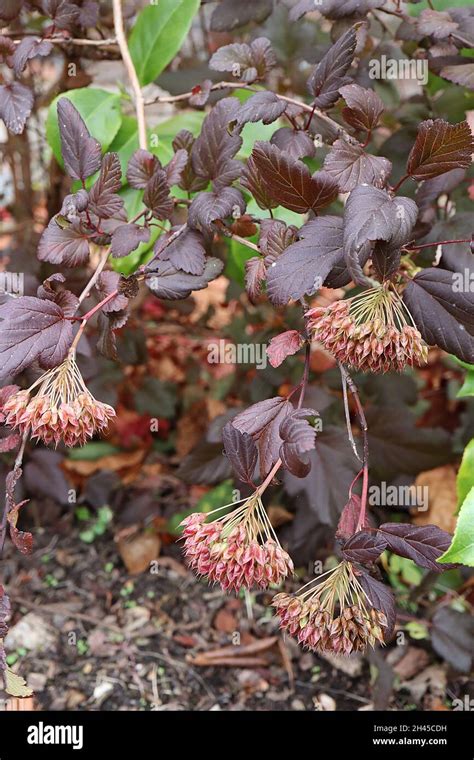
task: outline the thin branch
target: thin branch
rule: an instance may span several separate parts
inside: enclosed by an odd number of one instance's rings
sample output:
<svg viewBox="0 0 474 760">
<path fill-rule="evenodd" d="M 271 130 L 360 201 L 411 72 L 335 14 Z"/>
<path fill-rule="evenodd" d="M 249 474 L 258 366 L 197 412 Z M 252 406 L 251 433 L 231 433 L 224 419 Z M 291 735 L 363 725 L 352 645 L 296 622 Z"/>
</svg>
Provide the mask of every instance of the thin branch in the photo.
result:
<svg viewBox="0 0 474 760">
<path fill-rule="evenodd" d="M 58 45 L 68 45 L 72 44 L 77 46 L 106 47 L 117 46 L 117 38 L 101 39 L 75 38 L 57 37 L 45 37 L 44 40 Z M 19 37 L 23 38 L 31 36 L 38 37 L 37 32 L 23 31 L 16 30 L 18 31 L 2 31 L 1 34 L 5 37 Z M 16 45 L 20 44 L 21 39 L 14 39 L 13 42 Z"/>
<path fill-rule="evenodd" d="M 115 32 L 123 61 L 134 93 L 136 114 L 138 124 L 139 146 L 143 149 L 147 150 L 147 144 L 146 125 L 144 107 L 144 100 L 140 85 L 133 61 L 129 51 L 125 34 L 123 19 L 121 0 L 113 0 L 113 11 Z"/>
<path fill-rule="evenodd" d="M 274 93 L 279 99 L 286 102 L 297 106 L 311 115 L 309 122 L 315 115 L 333 129 L 337 130 L 338 135 L 343 135 L 349 142 L 353 142 L 354 138 L 341 125 L 319 109 L 309 104 L 302 102 L 295 98 L 278 93 Z M 194 93 L 191 91 L 175 95 L 158 96 L 144 103 L 145 106 L 160 103 L 174 103 L 188 100 Z M 226 89 L 230 89 L 234 90 L 239 89 L 255 92 L 260 91 L 246 83 L 222 81 L 213 85 L 210 89 L 212 92 Z"/>
<path fill-rule="evenodd" d="M 110 251 L 110 246 L 104 252 L 94 273 L 82 292 L 79 297 L 79 304 L 87 298 L 98 279 L 106 264 Z"/>
<path fill-rule="evenodd" d="M 349 406 L 348 399 L 346 373 L 342 364 L 338 362 L 341 375 L 343 396 L 344 409 L 347 429 L 348 437 L 350 443 L 357 459 L 362 462 L 362 459 L 358 452 L 355 440 L 353 435 L 351 423 Z"/>
<path fill-rule="evenodd" d="M 362 528 L 365 522 L 368 491 L 368 466 L 369 458 L 368 427 L 363 407 L 359 396 L 358 389 L 354 381 L 343 365 L 339 364 L 341 375 L 349 390 L 354 400 L 359 423 L 363 438 L 363 480 L 361 502 L 361 510 L 357 527 L 356 532 Z"/>
<path fill-rule="evenodd" d="M 435 242 L 416 245 L 409 244 L 404 246 L 405 250 L 413 251 L 431 247 L 436 247 L 440 245 L 456 244 L 461 243 L 471 243 L 471 237 L 466 239 L 454 239 L 446 240 Z"/>
</svg>

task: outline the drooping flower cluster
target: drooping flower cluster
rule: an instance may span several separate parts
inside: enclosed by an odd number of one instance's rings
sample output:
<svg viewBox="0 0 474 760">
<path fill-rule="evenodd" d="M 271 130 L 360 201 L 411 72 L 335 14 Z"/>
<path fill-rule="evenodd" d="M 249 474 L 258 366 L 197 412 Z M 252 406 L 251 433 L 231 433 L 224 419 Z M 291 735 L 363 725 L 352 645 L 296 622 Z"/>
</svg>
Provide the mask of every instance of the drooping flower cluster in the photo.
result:
<svg viewBox="0 0 474 760">
<path fill-rule="evenodd" d="M 313 580 L 296 595 L 281 593 L 276 595 L 272 602 L 280 619 L 280 627 L 296 638 L 299 643 L 314 651 L 345 655 L 366 650 L 369 645 L 373 647 L 376 642 L 384 643 L 383 628 L 387 627 L 387 619 L 383 612 L 374 608 L 356 577 L 351 562 L 344 561 L 332 570 L 324 581 L 317 579 Z"/>
<path fill-rule="evenodd" d="M 281 547 L 271 525 L 258 492 L 242 502 L 238 508 L 222 517 L 206 523 L 209 513 L 193 513 L 183 521 L 184 552 L 191 568 L 200 575 L 207 576 L 209 581 L 219 583 L 224 591 L 232 590 L 237 592 L 243 587 L 249 589 L 253 587 L 266 588 L 273 584 L 278 584 L 294 570 L 291 558 Z"/>
<path fill-rule="evenodd" d="M 86 386 L 72 354 L 62 364 L 45 373 L 27 390 L 22 390 L 9 397 L 4 406 L 5 424 L 23 433 L 28 430 L 32 438 L 40 439 L 46 444 L 58 444 L 63 441 L 66 446 L 82 445 L 97 432 L 105 430 L 111 418 L 115 417 L 115 410 L 107 404 L 97 401 L 88 390 Z M 38 387 L 36 394 L 31 393 Z"/>
<path fill-rule="evenodd" d="M 405 304 L 395 291 L 385 287 L 381 287 L 367 290 L 353 298 L 336 301 L 326 308 L 318 307 L 307 311 L 308 325 L 312 339 L 319 342 L 342 363 L 362 371 L 383 372 L 394 370 L 401 371 L 407 366 L 421 365 L 427 362 L 428 348 L 414 324 Z"/>
</svg>

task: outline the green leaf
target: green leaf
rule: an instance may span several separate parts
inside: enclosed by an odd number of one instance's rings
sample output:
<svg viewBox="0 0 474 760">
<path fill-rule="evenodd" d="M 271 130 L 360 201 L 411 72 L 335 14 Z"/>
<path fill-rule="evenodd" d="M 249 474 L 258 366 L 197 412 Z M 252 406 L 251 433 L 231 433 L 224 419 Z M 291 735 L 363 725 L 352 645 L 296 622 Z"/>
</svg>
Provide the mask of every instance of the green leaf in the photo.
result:
<svg viewBox="0 0 474 760">
<path fill-rule="evenodd" d="M 118 154 L 122 170 L 122 181 L 126 184 L 126 179 L 125 175 L 128 162 L 133 152 L 139 148 L 137 120 L 133 117 L 129 116 L 123 116 L 121 124 L 114 138 L 109 146 L 109 150 Z"/>
<path fill-rule="evenodd" d="M 180 49 L 191 25 L 192 20 L 199 8 L 200 0 L 160 0 L 156 5 L 150 5 L 142 10 L 138 15 L 129 39 L 129 49 L 140 83 L 144 86 L 155 80 L 171 61 Z"/>
<path fill-rule="evenodd" d="M 458 505 L 461 506 L 464 502 L 469 492 L 474 486 L 474 439 L 472 439 L 466 447 L 464 451 L 462 460 L 457 477 L 457 487 Z"/>
<path fill-rule="evenodd" d="M 458 518 L 453 540 L 449 548 L 438 560 L 438 562 L 455 562 L 470 566 L 474 566 L 474 486 L 469 492 L 462 505 Z"/>
<path fill-rule="evenodd" d="M 436 11 L 446 11 L 453 7 L 467 7 L 472 4 L 472 0 L 456 0 L 456 3 L 451 0 L 436 0 L 435 5 Z M 419 16 L 422 11 L 431 7 L 428 0 L 422 0 L 422 2 L 415 5 L 408 5 L 408 10 L 411 16 Z"/>
<path fill-rule="evenodd" d="M 413 639 L 418 640 L 429 639 L 429 633 L 427 627 L 421 622 L 415 621 L 411 621 L 405 624 L 405 629 Z"/>
<path fill-rule="evenodd" d="M 245 262 L 249 259 L 256 255 L 256 252 L 241 243 L 231 239 L 229 247 L 229 252 L 224 273 L 229 279 L 239 284 L 243 288 L 245 284 Z M 255 237 L 250 239 L 255 241 Z"/>
<path fill-rule="evenodd" d="M 474 368 L 468 370 L 464 378 L 464 381 L 462 386 L 456 394 L 457 398 L 469 396 L 474 396 Z"/>
<path fill-rule="evenodd" d="M 84 120 L 92 136 L 100 142 L 104 153 L 109 147 L 122 124 L 122 115 L 120 111 L 120 95 L 103 90 L 91 88 L 79 88 L 60 95 L 52 102 L 49 108 L 46 125 L 46 137 L 59 164 L 63 167 L 57 113 L 57 105 L 59 98 L 66 97 L 73 103 Z"/>
<path fill-rule="evenodd" d="M 115 454 L 120 452 L 120 449 L 104 441 L 95 441 L 85 444 L 83 447 L 71 450 L 68 455 L 68 459 L 75 461 L 79 460 L 94 461 L 102 457 Z"/>
</svg>

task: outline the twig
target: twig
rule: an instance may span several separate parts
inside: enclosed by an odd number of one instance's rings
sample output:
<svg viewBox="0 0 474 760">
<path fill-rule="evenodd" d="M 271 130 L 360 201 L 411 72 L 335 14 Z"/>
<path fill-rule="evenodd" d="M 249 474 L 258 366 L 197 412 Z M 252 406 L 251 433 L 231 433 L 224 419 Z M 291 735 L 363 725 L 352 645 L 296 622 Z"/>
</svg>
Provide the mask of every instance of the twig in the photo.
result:
<svg viewBox="0 0 474 760">
<path fill-rule="evenodd" d="M 101 39 L 74 38 L 60 37 L 45 37 L 44 40 L 58 45 L 64 45 L 73 44 L 79 46 L 87 46 L 98 47 L 117 46 L 117 38 Z M 39 35 L 35 32 L 16 30 L 18 31 L 10 31 L 1 31 L 1 35 L 5 37 L 19 37 L 23 38 L 31 36 L 38 37 Z M 13 42 L 16 45 L 20 44 L 21 39 L 14 39 Z"/>
<path fill-rule="evenodd" d="M 124 29 L 121 0 L 113 0 L 113 11 L 115 32 L 123 61 L 134 92 L 136 113 L 138 125 L 139 146 L 143 149 L 147 149 L 147 142 L 146 127 L 144 107 L 144 100 L 137 74 L 128 47 Z"/>
<path fill-rule="evenodd" d="M 363 468 L 362 472 L 363 476 L 363 480 L 361 500 L 361 509 L 357 528 L 356 532 L 362 528 L 365 521 L 368 491 L 368 466 L 369 458 L 368 427 L 363 407 L 359 396 L 358 389 L 354 381 L 343 365 L 339 364 L 340 369 L 343 379 L 350 391 L 355 403 L 359 424 L 363 437 Z"/>
<path fill-rule="evenodd" d="M 348 438 L 357 459 L 362 462 L 362 460 L 358 452 L 352 430 L 348 400 L 346 373 L 342 364 L 339 361 L 338 363 L 341 375 L 343 395 L 343 399 Z"/>
<path fill-rule="evenodd" d="M 104 252 L 94 273 L 82 292 L 79 297 L 79 304 L 81 304 L 88 296 L 90 292 L 96 283 L 105 266 L 110 252 L 110 248 L 107 248 Z"/>
<path fill-rule="evenodd" d="M 338 135 L 343 135 L 349 142 L 353 142 L 354 138 L 341 125 L 319 109 L 313 106 L 286 95 L 275 93 L 276 96 L 281 100 L 299 107 L 311 115 L 310 120 L 315 116 L 319 118 L 332 128 L 337 130 Z M 174 103 L 187 100 L 193 95 L 192 90 L 178 95 L 158 96 L 144 103 L 145 106 L 157 103 Z M 258 93 L 257 89 L 245 83 L 222 81 L 211 86 L 210 90 L 213 92 L 226 89 L 240 89 Z"/>
</svg>

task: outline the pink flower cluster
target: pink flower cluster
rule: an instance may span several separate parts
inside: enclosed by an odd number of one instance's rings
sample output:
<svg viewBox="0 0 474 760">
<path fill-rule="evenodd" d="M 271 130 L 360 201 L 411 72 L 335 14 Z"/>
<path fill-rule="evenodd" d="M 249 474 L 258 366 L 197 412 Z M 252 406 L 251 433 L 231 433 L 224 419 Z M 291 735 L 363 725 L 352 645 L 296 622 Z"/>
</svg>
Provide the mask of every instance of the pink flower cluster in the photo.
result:
<svg viewBox="0 0 474 760">
<path fill-rule="evenodd" d="M 308 325 L 312 339 L 319 342 L 342 363 L 359 370 L 380 373 L 396 370 L 401 371 L 407 366 L 421 365 L 427 362 L 428 348 L 417 329 L 407 324 L 398 327 L 385 321 L 380 317 L 358 322 L 350 313 L 351 299 L 336 301 L 327 308 L 317 307 L 306 313 L 310 318 Z"/>
<path fill-rule="evenodd" d="M 115 414 L 115 410 L 107 404 L 95 400 L 85 387 L 81 377 L 82 386 L 66 381 L 69 370 L 67 366 L 64 371 L 54 370 L 46 374 L 37 395 L 31 397 L 31 389 L 20 391 L 10 396 L 2 408 L 5 424 L 21 432 L 30 431 L 31 437 L 56 446 L 61 442 L 70 447 L 83 444 L 97 432 L 104 431 Z M 78 369 L 73 362 L 72 377 L 76 381 Z"/>
<path fill-rule="evenodd" d="M 268 537 L 261 544 L 255 536 L 255 531 L 249 532 L 244 521 L 229 529 L 229 523 L 225 518 L 206 523 L 207 514 L 194 512 L 183 521 L 184 552 L 191 568 L 200 575 L 207 576 L 210 582 L 218 582 L 225 591 L 232 590 L 237 592 L 243 587 L 249 589 L 256 586 L 263 589 L 273 584 L 278 584 L 293 571 L 293 563 L 289 556 L 273 538 Z"/>
</svg>

